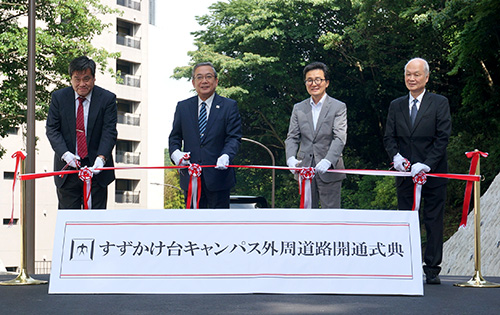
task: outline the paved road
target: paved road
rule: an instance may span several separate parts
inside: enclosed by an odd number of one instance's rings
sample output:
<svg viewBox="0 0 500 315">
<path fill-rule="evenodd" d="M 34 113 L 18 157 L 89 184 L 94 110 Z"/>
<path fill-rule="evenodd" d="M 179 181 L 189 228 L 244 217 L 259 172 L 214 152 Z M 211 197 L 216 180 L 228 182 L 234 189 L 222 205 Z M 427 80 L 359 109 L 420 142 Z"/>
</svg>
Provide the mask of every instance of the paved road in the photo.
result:
<svg viewBox="0 0 500 315">
<path fill-rule="evenodd" d="M 109 294 L 61 295 L 48 295 L 48 285 L 6 286 L 0 286 L 0 314 L 167 314 L 371 314 L 416 314 L 420 315 L 437 314 L 500 314 L 500 288 L 463 288 L 452 285 L 469 280 L 471 276 L 442 276 L 442 285 L 424 285 L 424 296 L 336 295 L 321 294 L 301 295 L 267 294 L 181 295 L 116 295 Z M 0 281 L 14 279 L 13 275 L 0 275 Z M 500 277 L 485 277 L 488 281 L 500 283 Z M 34 279 L 49 280 L 49 275 L 35 275 Z"/>
</svg>

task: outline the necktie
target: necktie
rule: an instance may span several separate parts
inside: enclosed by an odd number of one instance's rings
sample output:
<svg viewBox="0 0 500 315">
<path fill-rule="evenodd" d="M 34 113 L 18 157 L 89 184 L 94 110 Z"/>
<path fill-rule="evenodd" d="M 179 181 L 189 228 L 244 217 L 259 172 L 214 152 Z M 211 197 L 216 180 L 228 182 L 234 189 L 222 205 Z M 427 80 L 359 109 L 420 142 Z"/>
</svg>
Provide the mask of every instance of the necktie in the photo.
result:
<svg viewBox="0 0 500 315">
<path fill-rule="evenodd" d="M 82 159 L 86 157 L 88 153 L 87 148 L 84 120 L 84 118 L 83 101 L 84 103 L 85 98 L 81 97 L 78 97 L 79 103 L 78 109 L 77 112 L 76 124 L 77 146 L 78 154 L 80 157 Z"/>
<path fill-rule="evenodd" d="M 410 115 L 411 125 L 413 128 L 414 124 L 417 114 L 418 110 L 416 105 L 418 101 L 419 100 L 415 99 L 413 101 L 413 106 L 412 104 Z"/>
<path fill-rule="evenodd" d="M 202 105 L 200 110 L 199 119 L 198 121 L 199 125 L 200 139 L 203 139 L 206 128 L 207 122 L 207 113 L 206 104 L 207 103 L 203 102 L 200 104 Z"/>
</svg>

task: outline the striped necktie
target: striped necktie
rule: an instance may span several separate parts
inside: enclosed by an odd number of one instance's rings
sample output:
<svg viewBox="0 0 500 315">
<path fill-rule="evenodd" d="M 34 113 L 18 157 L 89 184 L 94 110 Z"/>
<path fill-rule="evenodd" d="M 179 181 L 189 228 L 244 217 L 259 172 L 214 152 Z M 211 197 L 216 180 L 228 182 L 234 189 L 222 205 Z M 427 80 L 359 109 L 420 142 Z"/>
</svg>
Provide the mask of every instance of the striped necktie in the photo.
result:
<svg viewBox="0 0 500 315">
<path fill-rule="evenodd" d="M 199 123 L 199 127 L 200 139 L 203 139 L 205 133 L 207 122 L 207 107 L 206 109 L 207 104 L 204 102 L 202 102 L 201 105 L 202 105 L 200 111 L 198 122 Z"/>
<path fill-rule="evenodd" d="M 77 145 L 78 155 L 79 155 L 81 159 L 83 159 L 87 156 L 88 152 L 87 150 L 86 135 L 85 131 L 84 116 L 83 103 L 85 99 L 86 98 L 80 97 L 78 97 L 79 105 L 77 110 L 76 125 Z"/>
</svg>

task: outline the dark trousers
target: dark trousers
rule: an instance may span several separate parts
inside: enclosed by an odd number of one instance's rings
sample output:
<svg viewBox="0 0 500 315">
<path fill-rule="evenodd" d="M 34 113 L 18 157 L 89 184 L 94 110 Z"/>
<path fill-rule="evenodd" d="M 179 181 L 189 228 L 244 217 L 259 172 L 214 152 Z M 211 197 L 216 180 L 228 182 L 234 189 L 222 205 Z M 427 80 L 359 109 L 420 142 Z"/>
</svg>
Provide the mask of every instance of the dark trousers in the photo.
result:
<svg viewBox="0 0 500 315">
<path fill-rule="evenodd" d="M 424 184 L 422 188 L 422 196 L 420 211 L 426 231 L 427 244 L 424 254 L 424 271 L 426 275 L 431 275 L 439 274 L 441 269 L 440 265 L 442 261 L 444 220 L 444 209 L 446 198 L 446 184 L 440 185 L 432 188 L 428 187 Z M 397 187 L 398 205 L 398 209 L 403 210 L 411 210 L 413 203 L 413 183 L 411 179 L 405 179 L 404 183 Z"/>
<path fill-rule="evenodd" d="M 202 189 L 199 204 L 199 209 L 229 209 L 230 203 L 230 189 L 213 191 L 208 188 L 205 183 L 203 176 L 201 177 Z M 185 203 L 187 208 L 187 201 L 188 191 L 184 191 Z"/>
<path fill-rule="evenodd" d="M 58 209 L 83 209 L 84 198 L 83 197 L 83 190 L 84 182 L 78 178 L 78 174 L 70 174 L 65 181 L 62 187 L 57 189 L 58 202 Z M 107 187 L 103 187 L 98 184 L 97 181 L 93 180 L 91 189 L 92 209 L 106 209 L 107 201 Z"/>
</svg>

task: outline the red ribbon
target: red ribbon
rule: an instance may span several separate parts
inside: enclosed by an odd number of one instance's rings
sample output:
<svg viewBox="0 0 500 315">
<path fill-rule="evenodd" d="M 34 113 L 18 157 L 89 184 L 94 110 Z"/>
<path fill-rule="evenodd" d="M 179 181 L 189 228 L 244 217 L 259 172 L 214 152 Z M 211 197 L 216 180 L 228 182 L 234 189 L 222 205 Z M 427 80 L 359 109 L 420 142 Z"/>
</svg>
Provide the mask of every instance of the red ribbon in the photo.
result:
<svg viewBox="0 0 500 315">
<path fill-rule="evenodd" d="M 473 182 L 474 181 L 468 180 L 466 185 L 463 208 L 462 217 L 460 224 L 460 227 L 465 227 L 467 223 L 467 218 L 469 211 L 472 192 Z M 474 175 L 476 172 L 478 161 L 481 156 L 486 158 L 488 155 L 488 153 L 479 151 L 474 151 L 470 152 L 465 152 L 468 159 L 472 158 L 469 173 L 469 175 Z"/>
<path fill-rule="evenodd" d="M 412 176 L 409 172 L 388 171 L 378 170 L 345 169 L 339 170 L 335 169 L 330 169 L 328 173 L 337 173 L 361 175 L 389 176 L 406 177 Z M 444 173 L 440 174 L 436 173 L 432 173 L 426 174 L 426 176 L 442 178 L 456 179 L 468 181 L 467 186 L 471 185 L 475 181 L 480 181 L 480 175 L 473 175 L 474 171 L 467 175 L 463 174 L 458 174 Z M 20 180 L 29 180 L 39 178 L 77 173 L 80 171 L 76 170 L 71 170 L 69 171 L 61 171 L 41 173 L 25 174 L 18 175 Z M 107 167 L 96 169 L 101 171 L 112 170 L 141 169 L 177 169 L 188 168 L 188 166 L 134 166 L 132 167 Z M 303 168 L 292 168 L 280 166 L 245 165 L 230 165 L 227 167 L 240 168 L 268 169 L 289 170 L 294 170 L 299 171 Z M 466 156 L 470 157 L 477 156 L 477 153 L 485 157 L 489 154 L 477 151 L 478 152 L 468 152 Z M 468 205 L 470 201 L 470 187 L 468 193 L 466 189 L 466 198 L 468 195 L 468 201 L 464 200 L 464 205 L 466 204 L 468 210 Z M 473 165 L 471 165 L 471 170 L 475 170 L 478 163 L 473 161 Z M 197 165 L 201 168 L 208 167 L 216 167 L 213 165 Z M 195 195 L 201 195 L 201 186 Z M 301 196 L 301 206 L 303 203 L 303 196 Z M 196 182 L 201 181 L 201 180 L 198 176 Z M 300 184 L 299 180 L 299 189 L 302 189 Z"/>
<path fill-rule="evenodd" d="M 14 196 L 15 188 L 17 180 L 19 165 L 20 167 L 20 162 L 21 160 L 25 160 L 26 156 L 25 152 L 20 151 L 16 151 L 12 156 L 12 158 L 16 158 L 14 176 L 13 180 L 12 193 L 12 206 L 11 217 L 9 222 L 9 226 L 13 226 L 14 214 Z"/>
<path fill-rule="evenodd" d="M 311 167 L 307 168 L 302 168 L 299 173 L 300 180 L 299 181 L 299 192 L 301 196 L 300 203 L 300 208 L 305 209 L 303 208 L 308 208 L 308 209 L 312 208 L 311 184 L 311 182 L 315 175 L 315 169 Z"/>
<path fill-rule="evenodd" d="M 199 209 L 199 202 L 201 195 L 201 173 L 202 169 L 200 165 L 196 164 L 191 164 L 188 168 L 188 172 L 190 176 L 190 179 L 188 188 L 187 205 L 186 204 L 187 209 L 190 209 L 192 204 L 194 209 Z M 196 196 L 196 203 L 192 202 L 193 196 Z"/>
<path fill-rule="evenodd" d="M 88 167 L 84 167 L 78 171 L 78 176 L 84 183 L 83 189 L 84 201 L 84 209 L 91 209 L 92 200 L 91 199 L 91 190 L 93 173 L 92 172 Z"/>
</svg>

